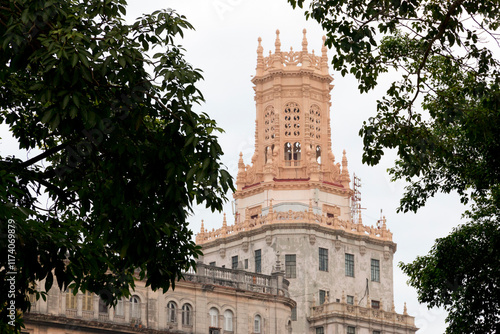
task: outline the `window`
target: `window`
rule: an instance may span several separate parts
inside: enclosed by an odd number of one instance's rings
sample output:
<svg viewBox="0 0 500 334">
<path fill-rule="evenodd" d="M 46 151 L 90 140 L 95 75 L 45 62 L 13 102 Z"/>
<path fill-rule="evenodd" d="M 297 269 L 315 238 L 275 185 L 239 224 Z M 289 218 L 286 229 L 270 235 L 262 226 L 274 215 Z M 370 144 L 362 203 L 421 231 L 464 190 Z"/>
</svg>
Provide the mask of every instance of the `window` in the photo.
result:
<svg viewBox="0 0 500 334">
<path fill-rule="evenodd" d="M 233 256 L 232 259 L 232 264 L 231 268 L 234 269 L 238 269 L 238 256 Z"/>
<path fill-rule="evenodd" d="M 347 276 L 354 277 L 354 256 L 355 255 L 346 253 L 345 256 L 345 275 Z"/>
<path fill-rule="evenodd" d="M 380 302 L 375 300 L 372 300 L 371 303 L 371 307 L 374 309 L 379 309 L 380 307 Z"/>
<path fill-rule="evenodd" d="M 256 273 L 260 273 L 262 272 L 261 267 L 261 250 L 259 249 L 260 250 L 255 250 L 254 255 L 255 253 L 255 271 Z"/>
<path fill-rule="evenodd" d="M 375 282 L 380 282 L 380 261 L 375 259 L 371 259 L 371 280 Z"/>
<path fill-rule="evenodd" d="M 294 254 L 286 254 L 285 257 L 285 270 L 286 278 L 296 278 L 296 255 Z"/>
<path fill-rule="evenodd" d="M 215 262 L 211 262 L 210 261 L 209 266 L 216 266 L 216 262 L 214 261 Z"/>
<path fill-rule="evenodd" d="M 254 319 L 254 333 L 261 333 L 261 317 L 260 315 L 256 315 Z"/>
<path fill-rule="evenodd" d="M 327 213 L 327 218 L 334 218 L 334 214 L 332 213 Z"/>
<path fill-rule="evenodd" d="M 316 334 L 324 334 L 324 327 L 317 327 L 316 330 Z"/>
<path fill-rule="evenodd" d="M 82 303 L 82 310 L 85 311 L 93 311 L 93 294 L 90 292 L 88 291 L 83 294 Z"/>
<path fill-rule="evenodd" d="M 375 330 L 371 333 L 374 334 L 381 334 L 381 331 Z"/>
<path fill-rule="evenodd" d="M 227 331 L 233 331 L 233 312 L 229 310 L 226 310 L 224 313 L 224 330 Z"/>
<path fill-rule="evenodd" d="M 292 321 L 296 321 L 297 319 L 297 309 L 295 306 L 291 311 L 291 319 Z"/>
<path fill-rule="evenodd" d="M 301 144 L 299 142 L 295 142 L 293 146 L 293 160 L 296 161 L 301 160 Z"/>
<path fill-rule="evenodd" d="M 167 321 L 173 323 L 177 322 L 176 321 L 176 314 L 177 306 L 175 302 L 171 301 L 167 303 Z"/>
<path fill-rule="evenodd" d="M 140 311 L 141 313 L 140 306 L 140 301 L 139 297 L 135 296 L 132 296 L 130 299 L 130 317 L 133 319 L 140 319 L 141 317 Z"/>
<path fill-rule="evenodd" d="M 319 270 L 322 271 L 328 271 L 328 249 L 323 248 L 319 248 Z"/>
<path fill-rule="evenodd" d="M 349 326 L 347 328 L 347 334 L 355 334 L 355 327 Z"/>
<path fill-rule="evenodd" d="M 124 303 L 123 299 L 119 299 L 115 307 L 115 316 L 122 317 L 124 316 Z"/>
<path fill-rule="evenodd" d="M 189 304 L 184 304 L 182 307 L 182 325 L 189 326 L 193 325 L 192 324 L 192 306 Z"/>
<path fill-rule="evenodd" d="M 66 309 L 75 309 L 77 308 L 76 297 L 73 292 L 73 288 L 72 290 L 71 288 L 67 290 L 66 295 Z"/>
<path fill-rule="evenodd" d="M 108 309 L 109 309 L 105 302 L 101 297 L 99 300 L 99 303 L 98 310 L 100 314 L 108 314 Z"/>
<path fill-rule="evenodd" d="M 348 295 L 347 296 L 347 304 L 354 305 L 354 296 Z"/>
<path fill-rule="evenodd" d="M 218 319 L 219 313 L 217 309 L 213 307 L 209 310 L 210 322 L 210 327 L 212 327 L 219 328 L 218 323 Z"/>
<path fill-rule="evenodd" d="M 247 269 L 248 269 L 248 259 L 245 259 L 244 262 L 244 268 Z"/>
<path fill-rule="evenodd" d="M 324 290 L 319 290 L 319 304 L 321 305 L 325 303 L 326 299 L 327 292 Z"/>
<path fill-rule="evenodd" d="M 283 152 L 285 153 L 285 161 L 289 161 L 292 160 L 292 145 L 289 143 L 285 143 L 285 148 Z M 286 165 L 289 166 L 291 165 Z"/>
</svg>

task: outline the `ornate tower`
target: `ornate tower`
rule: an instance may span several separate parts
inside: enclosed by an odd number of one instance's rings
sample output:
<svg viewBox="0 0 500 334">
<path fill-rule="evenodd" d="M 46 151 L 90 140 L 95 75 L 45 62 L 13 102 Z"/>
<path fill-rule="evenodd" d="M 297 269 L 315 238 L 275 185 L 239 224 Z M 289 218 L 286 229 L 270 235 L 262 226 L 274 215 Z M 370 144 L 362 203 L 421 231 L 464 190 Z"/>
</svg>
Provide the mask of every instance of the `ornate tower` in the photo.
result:
<svg viewBox="0 0 500 334">
<path fill-rule="evenodd" d="M 278 30 L 275 43 L 275 52 L 264 58 L 260 37 L 257 52 L 257 61 L 256 74 L 252 80 L 255 92 L 256 112 L 255 151 L 250 165 L 245 165 L 240 154 L 239 168 L 237 179 L 237 191 L 234 195 L 237 211 L 236 222 L 240 222 L 248 208 L 251 217 L 265 213 L 272 199 L 275 207 L 283 203 L 293 204 L 294 209 L 301 205 L 308 209 L 310 198 L 314 201 L 313 206 L 316 213 L 327 212 L 336 216 L 342 215 L 346 220 L 349 214 L 350 180 L 345 153 L 341 165 L 336 163 L 331 147 L 330 108 L 330 94 L 333 78 L 329 75 L 326 47 L 321 48 L 321 57 L 309 52 L 305 29 L 303 30 L 302 51 L 281 51 L 281 44 Z M 332 196 L 337 198 L 334 202 L 338 208 L 332 208 Z M 345 210 L 338 211 L 342 206 Z"/>
<path fill-rule="evenodd" d="M 304 29 L 301 51 L 282 51 L 278 30 L 275 42 L 275 51 L 264 58 L 260 37 L 258 41 L 256 74 L 252 80 L 255 92 L 256 112 L 255 150 L 250 164 L 246 165 L 240 152 L 236 185 L 234 224 L 228 226 L 225 216 L 221 228 L 207 231 L 203 225 L 195 240 L 202 246 L 205 262 L 213 265 L 229 267 L 251 273 L 253 279 L 247 282 L 256 293 L 279 288 L 267 286 L 262 274 L 285 275 L 284 285 L 289 283 L 290 296 L 297 304 L 288 318 L 280 319 L 276 328 L 267 328 L 263 333 L 374 333 L 382 330 L 400 334 L 416 332 L 413 319 L 406 314 L 401 316 L 396 314 L 393 307 L 393 256 L 396 246 L 382 216 L 376 227 L 363 225 L 361 216 L 352 219 L 354 191 L 350 187 L 350 178 L 345 150 L 340 163 L 336 163 L 331 147 L 330 112 L 330 94 L 333 78 L 329 75 L 326 47 L 321 47 L 321 56 L 308 51 L 308 43 Z"/>
</svg>

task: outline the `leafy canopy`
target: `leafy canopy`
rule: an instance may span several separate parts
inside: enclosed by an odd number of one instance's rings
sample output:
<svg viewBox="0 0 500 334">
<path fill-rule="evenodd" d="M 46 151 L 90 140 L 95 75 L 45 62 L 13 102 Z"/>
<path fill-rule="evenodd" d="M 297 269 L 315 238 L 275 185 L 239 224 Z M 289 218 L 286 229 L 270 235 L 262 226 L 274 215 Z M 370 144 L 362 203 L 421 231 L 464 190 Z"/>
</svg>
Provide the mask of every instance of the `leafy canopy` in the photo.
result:
<svg viewBox="0 0 500 334">
<path fill-rule="evenodd" d="M 219 162 L 222 152 L 215 135 L 221 131 L 207 114 L 193 112 L 193 106 L 204 101 L 195 84 L 203 78 L 200 72 L 185 61 L 182 49 L 174 40 L 183 36 L 183 30 L 192 28 L 185 18 L 171 10 L 161 10 L 141 17 L 131 24 L 124 23 L 126 0 L 88 1 L 12 0 L 0 5 L 0 122 L 8 127 L 21 148 L 30 152 L 28 157 L 0 156 L 0 235 L 8 235 L 8 219 L 14 221 L 15 267 L 10 268 L 6 255 L 0 258 L 0 291 L 9 291 L 8 272 L 15 268 L 15 306 L 22 311 L 29 310 L 28 293 L 42 295 L 55 283 L 58 287 L 97 293 L 110 304 L 128 294 L 137 278 L 144 279 L 150 288 L 168 290 L 182 275 L 182 271 L 194 266 L 201 249 L 192 242 L 192 233 L 188 228 L 188 218 L 194 203 L 204 203 L 213 210 L 221 210 L 227 190 L 233 189 L 232 178 Z M 0 306 L 0 332 L 8 320 L 6 303 Z M 2 254 L 7 254 L 9 239 L 1 237 Z M 34 283 L 43 280 L 46 285 L 35 287 Z"/>
<path fill-rule="evenodd" d="M 332 61 L 333 67 L 343 75 L 352 74 L 358 79 L 360 93 L 368 92 L 376 86 L 384 73 L 389 73 L 394 80 L 383 98 L 377 102 L 377 114 L 365 121 L 360 131 L 364 146 L 363 162 L 375 166 L 388 148 L 397 151 L 396 163 L 389 171 L 393 178 L 406 180 L 408 185 L 400 203 L 399 211 L 416 211 L 437 192 L 458 192 L 463 203 L 472 203 L 472 210 L 465 215 L 474 222 L 455 230 L 449 237 L 459 243 L 465 243 L 464 234 L 470 234 L 470 238 L 487 238 L 480 224 L 489 224 L 492 240 L 484 240 L 495 252 L 500 252 L 498 243 L 493 242 L 493 237 L 500 235 L 499 213 L 500 201 L 500 82 L 498 52 L 499 48 L 500 2 L 493 0 L 480 1 L 470 0 L 312 0 L 305 17 L 316 19 L 327 32 L 326 44 L 337 52 Z M 456 249 L 467 245 L 449 243 L 446 238 L 438 241 L 426 260 L 417 259 L 413 267 L 402 265 L 410 279 L 410 283 L 418 289 L 420 300 L 435 305 L 443 305 L 450 312 L 448 332 L 484 333 L 489 331 L 500 314 L 499 308 L 487 303 L 472 305 L 464 302 L 462 293 L 468 288 L 476 288 L 477 298 L 488 300 L 487 295 L 493 292 L 499 297 L 500 286 L 492 280 L 490 268 L 499 265 L 495 257 L 487 257 L 490 266 L 484 266 L 484 274 L 472 271 L 483 284 L 472 287 L 477 281 L 462 278 L 458 272 L 457 280 L 465 290 L 460 289 L 451 294 L 451 299 L 444 298 L 446 277 L 438 274 L 439 270 L 456 275 L 438 259 L 446 252 L 458 262 L 462 259 Z M 444 284 L 439 287 L 419 280 L 426 275 Z M 294 6 L 303 6 L 304 0 L 287 0 Z M 474 254 L 486 249 L 478 244 Z"/>
</svg>

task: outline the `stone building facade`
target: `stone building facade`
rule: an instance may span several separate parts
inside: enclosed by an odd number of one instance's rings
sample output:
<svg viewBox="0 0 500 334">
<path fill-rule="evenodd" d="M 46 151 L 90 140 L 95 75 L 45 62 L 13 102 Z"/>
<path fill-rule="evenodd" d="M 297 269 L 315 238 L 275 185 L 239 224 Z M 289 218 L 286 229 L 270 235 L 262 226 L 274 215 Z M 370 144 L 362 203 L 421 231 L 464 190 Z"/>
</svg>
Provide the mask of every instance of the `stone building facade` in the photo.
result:
<svg viewBox="0 0 500 334">
<path fill-rule="evenodd" d="M 296 302 L 289 298 L 288 282 L 280 270 L 270 275 L 257 274 L 244 271 L 208 266 L 199 262 L 196 273 L 185 273 L 185 279 L 176 283 L 176 288 L 164 294 L 160 291 L 154 292 L 144 286 L 144 282 L 138 281 L 134 292 L 128 300 L 121 300 L 114 309 L 106 307 L 97 295 L 80 293 L 73 295 L 71 291 L 61 292 L 56 287 L 49 291 L 47 301 L 39 300 L 33 303 L 31 311 L 25 315 L 26 333 L 33 334 L 127 333 L 184 333 L 215 334 L 278 333 L 285 334 L 291 331 L 290 313 Z"/>
<path fill-rule="evenodd" d="M 371 333 L 415 333 L 414 318 L 406 314 L 395 314 L 393 299 L 393 258 L 396 248 L 383 216 L 376 226 L 364 226 L 356 202 L 352 200 L 354 192 L 350 187 L 350 176 L 345 149 L 340 163 L 336 162 L 331 147 L 330 108 L 330 94 L 333 79 L 329 73 L 326 46 L 321 47 L 321 56 L 309 53 L 305 29 L 301 51 L 282 51 L 278 30 L 275 42 L 275 52 L 264 58 L 260 37 L 257 52 L 256 74 L 253 78 L 256 106 L 255 154 L 247 166 L 240 155 L 235 202 L 235 221 L 228 226 L 225 215 L 220 229 L 209 231 L 202 226 L 196 238 L 197 243 L 203 247 L 204 262 L 266 274 L 272 272 L 276 256 L 284 263 L 286 277 L 290 282 L 290 296 L 298 303 L 291 316 L 293 333 Z"/>
</svg>

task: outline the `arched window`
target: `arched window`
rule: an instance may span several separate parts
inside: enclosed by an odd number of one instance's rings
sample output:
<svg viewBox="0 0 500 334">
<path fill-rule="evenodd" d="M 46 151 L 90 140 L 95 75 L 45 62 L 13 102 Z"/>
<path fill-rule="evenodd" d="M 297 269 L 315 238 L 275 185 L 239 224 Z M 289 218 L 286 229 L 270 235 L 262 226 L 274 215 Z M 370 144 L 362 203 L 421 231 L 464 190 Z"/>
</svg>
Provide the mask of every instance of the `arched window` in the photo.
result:
<svg viewBox="0 0 500 334">
<path fill-rule="evenodd" d="M 210 322 L 210 326 L 218 328 L 219 327 L 218 323 L 218 319 L 219 313 L 217 309 L 213 307 L 209 310 Z"/>
<path fill-rule="evenodd" d="M 318 144 L 318 146 L 316 146 L 316 160 L 318 164 L 321 164 L 321 148 Z"/>
<path fill-rule="evenodd" d="M 291 161 L 292 159 L 292 147 L 291 143 L 287 142 L 284 145 L 284 160 L 287 161 Z M 286 165 L 289 166 L 289 164 Z"/>
<path fill-rule="evenodd" d="M 301 160 L 301 147 L 300 142 L 295 142 L 293 146 L 293 160 L 296 161 Z"/>
<path fill-rule="evenodd" d="M 224 313 L 224 330 L 227 331 L 233 331 L 233 312 L 229 310 L 226 310 Z"/>
<path fill-rule="evenodd" d="M 139 319 L 141 318 L 140 301 L 139 297 L 137 296 L 132 296 L 130 299 L 130 317 L 133 319 Z"/>
<path fill-rule="evenodd" d="M 176 316 L 177 306 L 175 302 L 171 301 L 167 303 L 167 321 L 170 322 L 175 323 L 176 321 Z"/>
<path fill-rule="evenodd" d="M 188 326 L 192 325 L 192 306 L 189 304 L 184 304 L 182 308 L 182 325 L 186 325 Z"/>
<path fill-rule="evenodd" d="M 261 317 L 260 315 L 256 315 L 254 319 L 254 333 L 261 333 Z"/>
</svg>

